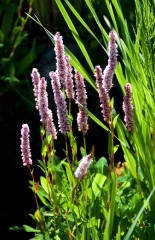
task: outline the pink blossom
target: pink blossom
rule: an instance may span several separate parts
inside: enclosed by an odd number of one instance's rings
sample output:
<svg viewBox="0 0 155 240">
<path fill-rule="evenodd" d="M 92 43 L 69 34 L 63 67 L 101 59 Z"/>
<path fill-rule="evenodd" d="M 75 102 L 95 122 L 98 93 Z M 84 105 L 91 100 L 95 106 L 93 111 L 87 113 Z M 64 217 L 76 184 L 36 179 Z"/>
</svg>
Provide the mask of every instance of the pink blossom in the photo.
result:
<svg viewBox="0 0 155 240">
<path fill-rule="evenodd" d="M 39 88 L 38 101 L 38 105 L 39 111 L 41 118 L 41 122 L 45 125 L 47 124 L 48 112 L 48 97 L 46 89 L 46 81 L 44 77 L 42 77 L 39 83 Z"/>
<path fill-rule="evenodd" d="M 76 70 L 75 71 L 75 75 L 76 91 L 76 96 L 77 96 L 76 100 L 78 104 L 79 110 L 77 117 L 78 130 L 83 132 L 83 134 L 87 134 L 86 133 L 89 127 L 87 121 L 88 123 L 88 116 L 87 114 L 82 107 L 87 108 L 87 101 L 86 103 L 87 96 L 85 87 L 84 80 L 83 76 Z"/>
<path fill-rule="evenodd" d="M 66 92 L 67 96 L 69 99 L 74 98 L 74 91 L 73 87 L 74 89 L 73 81 L 72 77 L 73 77 L 72 71 L 72 67 L 70 63 L 70 56 L 66 55 L 65 57 L 66 63 L 67 75 L 66 88 Z"/>
<path fill-rule="evenodd" d="M 132 117 L 133 116 L 132 112 L 133 108 L 132 103 L 132 87 L 130 83 L 127 83 L 124 88 L 126 93 L 126 96 L 124 96 L 123 101 L 123 108 L 125 115 L 124 120 L 126 124 L 126 128 L 127 126 L 128 131 L 133 132 L 134 130 L 134 123 Z"/>
<path fill-rule="evenodd" d="M 66 134 L 66 133 L 69 129 L 70 128 L 68 119 L 67 114 L 67 105 L 64 98 L 62 91 L 60 89 L 60 83 L 58 77 L 58 75 L 54 72 L 50 72 L 49 75 L 51 79 L 51 84 L 53 89 L 54 97 L 55 102 L 57 107 L 57 112 L 59 128 L 61 132 L 61 133 Z"/>
<path fill-rule="evenodd" d="M 110 120 L 110 107 L 109 98 L 108 94 L 103 87 L 102 83 L 103 79 L 102 70 L 100 66 L 96 66 L 95 69 L 95 71 L 96 83 L 99 95 L 101 105 L 99 106 L 104 110 L 102 110 L 104 121 L 105 121 L 109 122 Z"/>
<path fill-rule="evenodd" d="M 80 180 L 87 172 L 89 166 L 93 160 L 92 158 L 92 154 L 90 154 L 86 156 L 82 158 L 82 159 L 79 165 L 74 174 L 75 177 Z"/>
<path fill-rule="evenodd" d="M 35 68 L 33 68 L 32 71 L 31 75 L 34 88 L 34 90 L 33 88 L 36 104 L 36 109 L 38 109 L 38 97 L 39 87 L 40 75 L 37 69 Z"/>
<path fill-rule="evenodd" d="M 108 93 L 112 86 L 113 85 L 112 82 L 113 77 L 117 62 L 117 44 L 115 42 L 116 40 L 116 36 L 114 31 L 112 30 L 109 34 L 110 39 L 108 47 L 108 56 L 109 54 L 108 64 L 105 69 L 103 73 L 103 87 Z"/>
<path fill-rule="evenodd" d="M 21 134 L 21 153 L 22 157 L 23 165 L 24 166 L 32 165 L 31 153 L 29 139 L 29 128 L 28 124 L 24 124 L 22 125 Z"/>
<path fill-rule="evenodd" d="M 56 56 L 56 69 L 57 69 L 56 71 L 58 75 L 58 78 L 61 82 L 64 88 L 65 86 L 66 88 L 67 73 L 65 57 L 64 46 L 63 42 L 62 37 L 59 32 L 57 32 L 54 37 L 55 43 L 55 48 L 54 48 Z"/>
<path fill-rule="evenodd" d="M 46 127 L 47 133 L 48 135 L 52 134 L 52 138 L 55 139 L 57 139 L 56 130 L 55 126 L 53 122 L 53 115 L 51 110 L 49 109 L 48 108 L 47 115 L 47 122 Z"/>
</svg>

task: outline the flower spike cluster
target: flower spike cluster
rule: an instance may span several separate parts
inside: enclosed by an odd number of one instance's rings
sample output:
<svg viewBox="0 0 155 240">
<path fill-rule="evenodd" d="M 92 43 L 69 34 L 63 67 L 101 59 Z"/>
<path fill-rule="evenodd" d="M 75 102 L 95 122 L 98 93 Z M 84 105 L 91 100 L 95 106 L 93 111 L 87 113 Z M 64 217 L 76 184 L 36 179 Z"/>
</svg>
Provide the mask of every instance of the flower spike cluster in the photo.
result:
<svg viewBox="0 0 155 240">
<path fill-rule="evenodd" d="M 108 64 L 103 73 L 103 87 L 108 93 L 111 88 L 113 84 L 112 85 L 112 81 L 113 77 L 117 62 L 117 45 L 115 41 L 116 41 L 116 36 L 114 31 L 112 31 L 114 30 L 110 31 L 109 35 L 110 39 L 108 47 L 108 56 L 109 54 Z"/>
<path fill-rule="evenodd" d="M 109 122 L 110 120 L 110 109 L 109 96 L 105 89 L 104 89 L 102 84 L 103 80 L 102 70 L 100 66 L 96 66 L 95 69 L 95 71 L 96 83 L 99 95 L 101 105 L 99 106 L 103 109 L 102 112 L 104 120 L 105 121 Z"/>
<path fill-rule="evenodd" d="M 46 89 L 47 85 L 46 81 L 44 77 L 42 77 L 39 83 L 39 88 L 38 105 L 39 111 L 41 118 L 42 123 L 44 124 L 47 131 L 48 135 L 52 134 L 52 138 L 55 139 L 57 139 L 56 133 L 56 129 L 54 124 L 53 121 L 53 116 L 52 112 L 48 107 L 48 97 Z"/>
<path fill-rule="evenodd" d="M 133 116 L 132 112 L 133 108 L 132 101 L 132 87 L 130 83 L 127 83 L 124 88 L 126 93 L 126 96 L 124 96 L 123 101 L 123 108 L 125 115 L 124 120 L 126 124 L 126 126 L 128 130 L 128 131 L 133 132 L 134 130 L 134 123 L 132 117 Z"/>
<path fill-rule="evenodd" d="M 53 120 L 53 114 L 51 110 L 49 108 L 47 111 L 47 122 L 46 127 L 47 133 L 48 135 L 52 134 L 52 138 L 55 139 L 57 139 L 56 130 Z"/>
<path fill-rule="evenodd" d="M 46 89 L 47 85 L 46 81 L 44 77 L 42 77 L 39 83 L 39 89 L 38 100 L 38 104 L 39 112 L 41 117 L 41 121 L 45 126 L 47 123 L 47 119 L 48 103 L 48 97 Z"/>
<path fill-rule="evenodd" d="M 66 88 L 67 74 L 66 64 L 65 57 L 64 46 L 63 42 L 62 37 L 59 32 L 57 32 L 54 37 L 55 43 L 55 48 L 54 48 L 56 56 L 56 70 L 58 77 L 58 78 L 61 82 L 64 88 Z"/>
<path fill-rule="evenodd" d="M 76 89 L 76 93 L 77 97 L 76 99 L 79 107 L 79 111 L 77 117 L 78 130 L 83 132 L 83 134 L 87 134 L 86 133 L 88 129 L 88 117 L 87 113 L 83 110 L 82 105 L 85 108 L 87 108 L 87 101 L 86 103 L 87 96 L 85 87 L 84 80 L 83 76 L 76 70 L 75 71 L 75 77 Z M 81 104 L 82 106 L 79 105 Z"/>
<path fill-rule="evenodd" d="M 28 124 L 24 124 L 22 125 L 21 134 L 21 152 L 23 164 L 23 166 L 27 166 L 32 165 L 31 153 L 29 139 L 29 128 Z"/>
<path fill-rule="evenodd" d="M 93 160 L 92 158 L 92 154 L 90 154 L 86 156 L 82 158 L 82 159 L 79 165 L 74 174 L 75 177 L 79 180 L 86 174 L 89 166 Z"/>
<path fill-rule="evenodd" d="M 48 97 L 46 89 L 47 86 L 45 78 L 43 76 L 40 80 L 40 75 L 37 69 L 35 68 L 33 68 L 31 75 L 33 84 L 34 86 L 34 94 L 36 103 L 36 107 L 39 111 L 39 113 L 41 117 L 41 121 L 44 125 L 47 131 L 48 135 L 52 134 L 52 138 L 55 139 L 57 139 L 55 126 L 53 122 L 53 116 L 52 111 L 48 109 Z"/>
<path fill-rule="evenodd" d="M 66 55 L 65 57 L 66 63 L 67 75 L 66 88 L 66 92 L 67 96 L 69 99 L 74 98 L 74 90 L 73 81 L 72 77 L 73 77 L 72 71 L 72 67 L 70 63 L 70 56 Z"/>
<path fill-rule="evenodd" d="M 34 88 L 34 90 L 33 88 L 36 104 L 36 109 L 38 109 L 38 97 L 39 89 L 40 75 L 38 71 L 38 69 L 34 68 L 33 67 L 31 75 Z"/>
<path fill-rule="evenodd" d="M 54 98 L 57 108 L 57 112 L 59 128 L 61 133 L 66 134 L 69 129 L 70 128 L 68 119 L 67 114 L 67 105 L 64 98 L 63 93 L 60 89 L 60 83 L 57 74 L 54 72 L 50 72 L 49 75 L 51 79 L 51 83 L 53 90 L 54 94 Z"/>
</svg>

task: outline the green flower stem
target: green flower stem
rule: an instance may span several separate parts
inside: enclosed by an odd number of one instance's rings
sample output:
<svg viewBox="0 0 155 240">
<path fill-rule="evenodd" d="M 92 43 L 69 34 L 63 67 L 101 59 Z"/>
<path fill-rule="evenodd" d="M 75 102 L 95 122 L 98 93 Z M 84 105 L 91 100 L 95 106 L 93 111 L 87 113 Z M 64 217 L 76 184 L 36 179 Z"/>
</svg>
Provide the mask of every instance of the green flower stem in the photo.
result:
<svg viewBox="0 0 155 240">
<path fill-rule="evenodd" d="M 33 169 L 32 171 L 30 165 L 27 165 L 29 169 L 32 179 L 33 183 L 33 194 L 36 204 L 37 208 L 39 212 L 40 218 L 40 224 L 43 231 L 46 232 L 45 227 L 42 221 L 40 209 L 39 204 L 38 202 L 36 193 L 38 189 L 38 186 L 35 186 L 38 184 L 34 185 L 34 178 Z"/>
<path fill-rule="evenodd" d="M 71 98 L 69 98 L 69 117 L 71 114 Z"/>
<path fill-rule="evenodd" d="M 68 153 L 68 147 L 67 140 L 67 136 L 68 135 L 64 134 L 65 140 L 66 151 L 66 155 L 67 161 L 71 168 L 71 166 L 70 161 Z"/>
<path fill-rule="evenodd" d="M 83 139 L 84 145 L 85 153 L 87 156 L 86 144 L 86 140 L 84 132 L 83 134 Z"/>
</svg>

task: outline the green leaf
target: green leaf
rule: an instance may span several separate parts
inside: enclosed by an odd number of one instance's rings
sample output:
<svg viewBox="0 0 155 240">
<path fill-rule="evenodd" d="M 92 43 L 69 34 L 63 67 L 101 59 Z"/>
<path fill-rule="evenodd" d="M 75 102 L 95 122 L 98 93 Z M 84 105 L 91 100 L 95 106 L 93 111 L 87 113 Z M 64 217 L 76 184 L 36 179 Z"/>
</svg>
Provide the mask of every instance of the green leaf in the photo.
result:
<svg viewBox="0 0 155 240">
<path fill-rule="evenodd" d="M 121 229 L 119 224 L 118 227 L 118 231 L 116 236 L 116 240 L 121 240 Z"/>
<path fill-rule="evenodd" d="M 46 167 L 42 160 L 38 160 L 39 164 L 38 166 L 41 168 L 44 173 L 45 173 L 46 169 Z"/>
<path fill-rule="evenodd" d="M 115 154 L 119 147 L 119 145 L 115 145 L 114 148 L 114 154 Z"/>
<path fill-rule="evenodd" d="M 41 234 L 36 234 L 35 237 L 30 239 L 31 240 L 44 240 L 44 236 Z"/>
<path fill-rule="evenodd" d="M 110 208 L 108 214 L 107 221 L 104 234 L 104 240 L 111 240 L 112 238 L 112 234 L 114 221 L 115 205 L 116 188 L 116 177 L 114 172 L 112 176 L 113 176 L 112 188 L 111 199 Z"/>
<path fill-rule="evenodd" d="M 150 193 L 147 199 L 143 205 L 143 206 L 137 215 L 134 221 L 130 227 L 127 233 L 124 238 L 124 240 L 129 240 L 131 237 L 133 231 L 139 219 L 143 212 L 150 200 L 150 199 L 152 196 L 155 190 L 155 186 Z"/>
<path fill-rule="evenodd" d="M 83 157 L 87 155 L 85 149 L 82 147 L 80 147 L 80 151 L 82 156 Z"/>
<path fill-rule="evenodd" d="M 37 191 L 37 194 L 40 199 L 45 206 L 51 207 L 47 200 L 43 197 L 39 191 Z"/>
<path fill-rule="evenodd" d="M 41 175 L 40 180 L 41 184 L 46 193 L 50 195 L 51 197 L 51 188 L 47 180 L 42 176 Z"/>
<path fill-rule="evenodd" d="M 106 158 L 103 157 L 101 158 L 96 162 L 96 166 L 98 170 L 99 173 L 107 176 L 108 171 L 109 173 L 108 163 Z"/>
<path fill-rule="evenodd" d="M 31 227 L 27 225 L 22 225 L 21 227 L 15 226 L 8 229 L 13 230 L 23 230 L 27 232 L 40 232 L 40 231 Z"/>
<path fill-rule="evenodd" d="M 93 181 L 92 185 L 92 189 L 95 197 L 97 197 L 97 196 L 101 190 L 101 189 L 107 178 L 107 177 L 99 173 L 97 173 Z"/>
<path fill-rule="evenodd" d="M 76 182 L 70 167 L 68 163 L 64 162 L 61 162 L 61 164 L 65 166 L 66 170 L 66 174 L 69 182 L 71 184 L 69 185 L 75 187 L 76 183 L 75 185 Z"/>
<path fill-rule="evenodd" d="M 114 130 L 117 122 L 117 120 L 119 116 L 119 114 L 116 116 L 115 117 L 113 120 L 113 124 Z"/>
</svg>

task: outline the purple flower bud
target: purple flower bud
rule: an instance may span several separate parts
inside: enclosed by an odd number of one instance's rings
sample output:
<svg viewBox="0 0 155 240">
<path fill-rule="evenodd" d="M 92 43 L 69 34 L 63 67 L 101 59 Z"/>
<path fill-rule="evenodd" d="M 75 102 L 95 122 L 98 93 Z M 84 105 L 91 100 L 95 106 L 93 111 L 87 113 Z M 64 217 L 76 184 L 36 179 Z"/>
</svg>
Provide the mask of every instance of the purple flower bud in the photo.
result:
<svg viewBox="0 0 155 240">
<path fill-rule="evenodd" d="M 109 122 L 110 120 L 110 107 L 109 98 L 108 94 L 103 87 L 102 83 L 103 79 L 102 70 L 100 66 L 96 66 L 95 69 L 95 71 L 96 83 L 99 95 L 101 105 L 99 106 L 104 110 L 102 110 L 104 121 L 105 121 Z"/>
<path fill-rule="evenodd" d="M 38 105 L 39 111 L 41 118 L 41 122 L 45 125 L 47 124 L 48 112 L 48 97 L 46 89 L 46 81 L 44 77 L 42 77 L 39 83 L 39 88 L 38 101 Z"/>
<path fill-rule="evenodd" d="M 103 73 L 103 87 L 108 93 L 112 86 L 113 85 L 112 82 L 113 77 L 117 62 L 117 44 L 115 42 L 116 40 L 116 36 L 114 31 L 112 30 L 109 34 L 110 40 L 108 48 L 109 51 L 108 54 L 109 55 L 108 64 L 105 69 Z"/>
<path fill-rule="evenodd" d="M 49 75 L 51 79 L 51 83 L 53 90 L 54 94 L 54 98 L 57 108 L 57 112 L 59 128 L 61 133 L 66 134 L 66 133 L 69 129 L 70 128 L 68 119 L 67 114 L 67 105 L 64 98 L 62 91 L 60 89 L 60 83 L 57 74 L 54 72 L 50 72 Z"/>
<path fill-rule="evenodd" d="M 87 114 L 80 105 L 80 103 L 83 107 L 87 108 L 87 101 L 86 103 L 87 96 L 85 87 L 84 80 L 83 76 L 76 70 L 75 71 L 75 77 L 76 89 L 76 93 L 77 99 L 76 97 L 77 102 L 79 107 L 79 111 L 77 117 L 78 130 L 83 132 L 83 134 L 87 134 L 86 133 L 89 127 L 87 121 L 88 123 L 88 116 Z"/>
<path fill-rule="evenodd" d="M 40 75 L 37 69 L 35 68 L 33 68 L 32 71 L 31 75 L 34 88 L 34 90 L 33 88 L 36 104 L 36 109 L 38 109 L 38 95 L 39 89 Z"/>
<path fill-rule="evenodd" d="M 55 43 L 55 48 L 54 48 L 56 56 L 56 69 L 57 69 L 56 71 L 58 75 L 58 78 L 61 82 L 64 88 L 66 87 L 67 73 L 65 57 L 64 46 L 63 42 L 62 37 L 58 31 L 54 37 Z"/>
<path fill-rule="evenodd" d="M 56 130 L 55 126 L 53 122 L 53 115 L 51 110 L 49 109 L 48 108 L 47 115 L 47 122 L 46 127 L 47 133 L 48 135 L 52 134 L 52 138 L 55 139 L 57 139 Z"/>
<path fill-rule="evenodd" d="M 29 139 L 29 128 L 28 124 L 24 124 L 22 125 L 21 134 L 21 153 L 22 157 L 23 165 L 24 166 L 32 165 L 31 153 Z"/>
<path fill-rule="evenodd" d="M 74 90 L 73 81 L 72 77 L 73 77 L 72 71 L 72 67 L 70 63 L 70 56 L 66 55 L 65 57 L 66 63 L 67 75 L 66 88 L 66 92 L 67 96 L 69 99 L 74 98 Z"/>
<path fill-rule="evenodd" d="M 124 96 L 123 101 L 123 108 L 125 115 L 124 120 L 126 124 L 126 128 L 127 126 L 128 131 L 133 132 L 134 130 L 134 123 L 132 117 L 133 116 L 132 112 L 133 108 L 132 103 L 132 87 L 130 83 L 127 83 L 124 88 L 126 93 L 126 96 Z"/>
<path fill-rule="evenodd" d="M 74 174 L 75 177 L 80 180 L 87 172 L 89 166 L 93 160 L 92 158 L 92 154 L 90 154 L 86 156 L 82 158 L 82 159 L 79 165 Z"/>
</svg>

